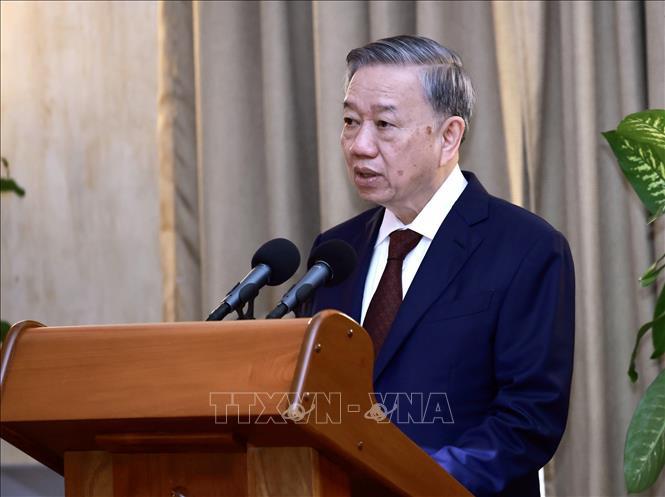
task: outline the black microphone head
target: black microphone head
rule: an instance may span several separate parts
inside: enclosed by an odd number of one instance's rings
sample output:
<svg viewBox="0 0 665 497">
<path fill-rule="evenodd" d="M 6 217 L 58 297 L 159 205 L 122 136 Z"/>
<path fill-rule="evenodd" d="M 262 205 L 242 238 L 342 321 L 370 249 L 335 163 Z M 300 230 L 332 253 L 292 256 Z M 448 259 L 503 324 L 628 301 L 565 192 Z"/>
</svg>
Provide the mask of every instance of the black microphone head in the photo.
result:
<svg viewBox="0 0 665 497">
<path fill-rule="evenodd" d="M 315 248 L 308 260 L 308 269 L 318 262 L 324 262 L 332 269 L 332 277 L 327 282 L 325 286 L 333 286 L 342 282 L 353 272 L 357 263 L 357 255 L 353 247 L 343 240 L 335 239 L 324 242 Z"/>
<path fill-rule="evenodd" d="M 260 264 L 264 264 L 270 267 L 270 276 L 267 284 L 271 286 L 280 285 L 290 278 L 296 271 L 300 264 L 300 253 L 296 246 L 289 240 L 282 238 L 276 238 L 265 243 L 256 251 L 251 262 L 252 269 Z"/>
</svg>

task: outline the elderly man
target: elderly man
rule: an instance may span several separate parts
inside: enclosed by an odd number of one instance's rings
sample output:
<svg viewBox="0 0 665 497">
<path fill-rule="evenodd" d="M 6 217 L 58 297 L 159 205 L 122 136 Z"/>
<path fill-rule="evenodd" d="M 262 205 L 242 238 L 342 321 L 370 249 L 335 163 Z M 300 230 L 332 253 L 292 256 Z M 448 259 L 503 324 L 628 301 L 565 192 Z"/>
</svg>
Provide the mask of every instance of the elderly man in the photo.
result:
<svg viewBox="0 0 665 497">
<path fill-rule="evenodd" d="M 541 218 L 487 193 L 473 173 L 462 172 L 458 164 L 460 145 L 469 126 L 474 100 L 473 87 L 458 55 L 427 38 L 401 35 L 371 43 L 348 53 L 341 142 L 350 178 L 361 197 L 380 205 L 319 235 L 313 245 L 335 238 L 345 240 L 357 250 L 360 261 L 354 274 L 341 286 L 319 289 L 312 303 L 311 313 L 327 308 L 339 309 L 363 324 L 373 339 L 376 357 L 374 371 L 375 390 L 398 427 L 476 496 L 539 496 L 538 470 L 553 456 L 565 428 L 572 371 L 574 324 L 574 274 L 570 250 L 564 237 Z M 436 412 L 427 412 L 432 397 L 436 398 Z"/>
</svg>

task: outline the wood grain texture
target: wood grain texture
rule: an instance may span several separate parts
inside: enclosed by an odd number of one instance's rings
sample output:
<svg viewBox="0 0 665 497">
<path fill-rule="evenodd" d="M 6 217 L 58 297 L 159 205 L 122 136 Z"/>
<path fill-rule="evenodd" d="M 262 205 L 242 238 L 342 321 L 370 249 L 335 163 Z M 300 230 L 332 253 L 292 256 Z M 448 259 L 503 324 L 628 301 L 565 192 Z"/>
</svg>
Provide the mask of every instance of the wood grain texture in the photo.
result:
<svg viewBox="0 0 665 497">
<path fill-rule="evenodd" d="M 113 454 L 113 476 L 115 497 L 177 496 L 180 494 L 187 497 L 204 497 L 247 496 L 247 475 L 246 454 L 239 454 L 184 453 L 182 454 Z"/>
<path fill-rule="evenodd" d="M 216 433 L 209 432 L 205 433 L 136 433 L 102 434 L 95 436 L 95 441 L 97 446 L 109 452 L 120 453 L 182 452 L 237 452 L 244 453 L 246 449 L 245 444 L 240 441 L 231 433 Z"/>
<path fill-rule="evenodd" d="M 86 452 L 67 452 L 64 457 L 65 463 L 65 496 L 70 497 L 114 497 L 113 476 L 113 465 L 111 453 L 97 451 L 88 451 Z"/>
<path fill-rule="evenodd" d="M 289 497 L 350 497 L 350 479 L 342 469 L 312 448 L 308 447 L 259 447 L 249 446 L 247 454 L 248 466 L 248 494 L 259 497 L 280 496 Z"/>
<path fill-rule="evenodd" d="M 338 312 L 323 311 L 313 318 L 301 351 L 292 389 L 298 399 L 302 399 L 306 411 L 312 408 L 312 413 L 302 420 L 303 427 L 331 453 L 348 461 L 352 467 L 381 483 L 388 489 L 403 495 L 434 496 L 456 496 L 471 497 L 470 493 L 412 441 L 390 422 L 378 422 L 364 416 L 376 401 L 372 393 L 373 350 L 371 340 L 366 331 L 350 318 Z M 339 394 L 338 402 L 329 402 L 319 394 Z"/>
<path fill-rule="evenodd" d="M 357 323 L 342 314 L 326 310 L 308 321 L 303 319 L 275 321 L 41 328 L 26 328 L 15 341 L 2 386 L 2 409 L 0 413 L 2 436 L 57 471 L 64 452 L 105 449 L 113 452 L 115 495 L 151 495 L 181 484 L 214 495 L 213 486 L 228 479 L 228 491 L 239 492 L 238 474 L 242 474 L 242 488 L 265 492 L 295 491 L 310 495 L 349 495 L 349 478 L 355 495 L 416 495 L 469 497 L 469 493 L 391 423 L 379 423 L 362 415 L 374 404 L 372 381 L 373 353 L 370 337 Z M 246 454 L 240 451 L 246 445 L 309 447 L 282 459 L 269 452 L 252 453 L 252 472 L 248 474 Z M 228 392 L 265 392 L 261 402 L 231 405 Z M 284 421 L 284 395 L 290 391 L 292 420 Z M 231 416 L 222 423 L 216 415 L 230 407 Z M 257 471 L 272 477 L 261 484 Z"/>
<path fill-rule="evenodd" d="M 315 487 L 317 491 L 316 495 L 323 497 L 348 497 L 352 495 L 351 479 L 349 474 L 340 466 L 329 459 L 323 454 L 317 452 L 318 460 L 318 470 L 315 474 Z M 369 497 L 365 495 L 356 495 L 356 497 Z M 385 492 L 383 497 L 389 497 Z"/>
<path fill-rule="evenodd" d="M 16 341 L 6 375 L 11 375 L 11 381 L 2 384 L 2 422 L 15 421 L 197 417 L 214 415 L 214 407 L 211 403 L 211 392 L 287 392 L 291 382 L 297 356 L 307 324 L 307 319 L 271 322 L 269 326 L 254 322 L 146 324 L 117 326 L 46 327 L 26 329 Z M 276 405 L 259 406 L 250 404 L 242 406 L 248 415 L 257 410 L 279 412 Z"/>
<path fill-rule="evenodd" d="M 2 392 L 2 388 L 5 383 L 6 375 L 8 371 L 10 362 L 18 339 L 21 333 L 26 330 L 32 328 L 43 327 L 44 325 L 36 321 L 25 320 L 14 324 L 7 335 L 4 342 L 0 342 L 0 392 Z"/>
<path fill-rule="evenodd" d="M 309 497 L 314 495 L 314 487 L 313 474 L 317 463 L 315 451 L 308 447 L 259 447 L 249 446 L 247 451 L 248 473 L 248 487 L 250 495 L 258 497 L 277 496 Z"/>
</svg>

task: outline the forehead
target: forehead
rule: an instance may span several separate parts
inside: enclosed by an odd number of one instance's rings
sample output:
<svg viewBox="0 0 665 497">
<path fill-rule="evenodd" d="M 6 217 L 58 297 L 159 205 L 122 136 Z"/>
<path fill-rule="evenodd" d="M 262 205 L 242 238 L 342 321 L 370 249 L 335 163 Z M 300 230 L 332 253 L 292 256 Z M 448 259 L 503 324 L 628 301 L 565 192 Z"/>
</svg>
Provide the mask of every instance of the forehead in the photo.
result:
<svg viewBox="0 0 665 497">
<path fill-rule="evenodd" d="M 388 65 L 373 65 L 362 67 L 354 74 L 348 86 L 343 106 L 358 110 L 387 111 L 398 111 L 422 105 L 429 106 L 424 94 L 420 78 L 420 67 L 416 66 Z"/>
</svg>

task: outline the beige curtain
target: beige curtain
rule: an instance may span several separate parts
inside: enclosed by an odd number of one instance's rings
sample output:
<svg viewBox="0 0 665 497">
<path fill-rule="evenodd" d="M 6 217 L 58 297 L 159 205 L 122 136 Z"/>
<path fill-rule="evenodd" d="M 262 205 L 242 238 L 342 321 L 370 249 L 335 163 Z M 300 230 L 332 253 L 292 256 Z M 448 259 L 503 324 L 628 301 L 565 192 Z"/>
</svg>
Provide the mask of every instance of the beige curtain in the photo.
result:
<svg viewBox="0 0 665 497">
<path fill-rule="evenodd" d="M 549 496 L 623 496 L 622 453 L 626 428 L 636 403 L 656 371 L 644 346 L 639 384 L 631 386 L 625 373 L 635 332 L 654 306 L 655 292 L 638 289 L 637 278 L 665 243 L 662 225 L 647 227 L 643 210 L 623 178 L 600 132 L 614 127 L 625 114 L 646 108 L 665 107 L 665 54 L 664 4 L 660 2 L 270 2 L 164 2 L 159 10 L 160 76 L 159 123 L 162 265 L 165 275 L 164 314 L 167 319 L 200 319 L 248 269 L 252 253 L 262 242 L 280 235 L 295 241 L 305 257 L 315 235 L 365 208 L 347 182 L 339 145 L 344 57 L 350 49 L 377 38 L 402 33 L 425 34 L 460 52 L 475 84 L 479 98 L 468 141 L 463 145 L 461 165 L 476 172 L 490 192 L 532 209 L 565 233 L 573 249 L 577 278 L 577 339 L 573 395 L 567 432 L 547 475 Z M 261 293 L 256 314 L 262 315 L 287 286 Z M 664 479 L 647 495 L 665 495 Z"/>
</svg>

